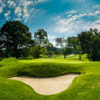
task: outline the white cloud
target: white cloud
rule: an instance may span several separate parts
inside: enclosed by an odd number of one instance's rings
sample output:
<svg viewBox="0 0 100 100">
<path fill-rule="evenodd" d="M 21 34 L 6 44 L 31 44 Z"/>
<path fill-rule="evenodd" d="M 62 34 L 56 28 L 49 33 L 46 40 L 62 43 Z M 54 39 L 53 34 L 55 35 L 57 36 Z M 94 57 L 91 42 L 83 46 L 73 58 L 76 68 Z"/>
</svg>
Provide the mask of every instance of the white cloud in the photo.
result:
<svg viewBox="0 0 100 100">
<path fill-rule="evenodd" d="M 4 12 L 3 11 L 3 7 L 0 7 L 0 13 Z"/>
<path fill-rule="evenodd" d="M 55 21 L 54 23 L 56 23 L 54 27 L 52 27 L 52 31 L 53 29 L 55 33 L 63 33 L 63 35 L 66 34 L 67 36 L 70 35 L 75 35 L 77 32 L 77 34 L 81 32 L 82 31 L 89 30 L 91 28 L 96 28 L 100 30 L 100 19 L 99 21 L 100 15 L 100 11 L 99 10 L 93 11 L 88 12 L 90 13 L 85 12 L 81 13 L 78 14 L 76 10 L 75 13 L 74 12 L 74 11 L 72 9 L 72 13 L 71 13 L 66 14 L 65 12 L 65 17 L 60 16 L 58 17 L 52 18 L 56 20 Z M 96 20 L 91 20 L 90 17 L 96 18 L 94 19 Z M 84 18 L 88 18 L 88 22 L 84 19 Z M 74 13 L 74 15 L 72 14 Z"/>
<path fill-rule="evenodd" d="M 55 46 L 56 46 L 56 44 L 55 40 L 57 36 L 56 35 L 48 34 L 48 38 L 51 43 Z"/>
<path fill-rule="evenodd" d="M 46 2 L 48 0 L 0 0 L 0 15 L 1 13 L 4 14 L 5 18 L 8 20 L 10 17 L 10 13 L 12 15 L 13 13 L 12 20 L 17 19 L 21 20 L 19 19 L 21 19 L 25 21 L 26 22 L 31 18 L 29 17 L 33 18 L 36 14 L 37 15 L 38 12 L 40 12 L 38 15 L 42 14 L 40 13 L 44 11 L 43 10 L 36 8 L 35 9 L 35 5 L 39 4 L 40 3 Z M 3 13 L 3 11 L 6 11 L 6 13 Z M 10 8 L 10 12 L 9 10 Z"/>
<path fill-rule="evenodd" d="M 49 34 L 48 37 L 49 40 L 53 41 L 56 37 L 55 35 Z"/>
<path fill-rule="evenodd" d="M 1 0 L 0 1 L 0 13 L 2 13 L 4 9 L 5 5 L 5 3 Z"/>
<path fill-rule="evenodd" d="M 37 0 L 37 3 L 40 3 L 47 2 L 47 0 Z"/>
<path fill-rule="evenodd" d="M 62 0 L 65 2 L 77 3 L 83 3 L 91 1 L 89 0 Z"/>
<path fill-rule="evenodd" d="M 15 14 L 19 15 L 17 16 L 22 16 L 22 8 L 20 7 L 16 7 L 15 10 Z"/>
<path fill-rule="evenodd" d="M 16 7 L 16 4 L 14 0 L 8 0 L 8 2 L 7 2 L 9 6 L 13 8 Z"/>
<path fill-rule="evenodd" d="M 100 11 L 96 11 L 95 14 L 100 14 Z"/>
<path fill-rule="evenodd" d="M 86 2 L 87 0 L 76 0 L 76 2 Z M 71 1 L 74 1 L 74 0 Z M 90 1 L 88 0 L 88 1 Z"/>
<path fill-rule="evenodd" d="M 95 4 L 93 8 L 100 8 L 100 4 L 96 5 Z"/>
<path fill-rule="evenodd" d="M 97 24 L 100 24 L 100 19 L 98 19 L 93 23 Z"/>
<path fill-rule="evenodd" d="M 13 20 L 21 21 L 21 18 L 16 18 Z"/>
<path fill-rule="evenodd" d="M 10 17 L 11 16 L 9 16 L 11 12 L 9 11 L 3 15 L 5 16 L 8 21 Z"/>
<path fill-rule="evenodd" d="M 23 4 L 23 17 L 25 22 L 27 22 L 27 21 L 31 15 L 31 11 L 33 10 L 34 6 L 34 2 L 32 1 L 24 1 Z M 31 6 L 32 4 L 33 8 L 29 9 L 30 4 Z M 32 14 L 33 14 L 33 13 L 32 12 Z"/>
<path fill-rule="evenodd" d="M 65 13 L 68 14 L 73 14 L 77 13 L 77 10 L 72 10 L 70 11 Z"/>
<path fill-rule="evenodd" d="M 2 2 L 2 0 L 0 0 L 0 5 Z"/>
<path fill-rule="evenodd" d="M 0 0 L 0 7 L 5 8 L 6 6 L 5 2 L 2 1 L 4 0 Z"/>
<path fill-rule="evenodd" d="M 26 7 L 33 4 L 33 1 L 24 1 L 23 3 L 24 7 Z"/>
<path fill-rule="evenodd" d="M 100 11 L 94 11 L 96 12 L 91 12 L 87 13 L 87 16 L 96 16 L 100 14 Z"/>
<path fill-rule="evenodd" d="M 70 33 L 70 31 L 74 32 L 73 28 L 74 29 L 77 29 L 77 26 L 75 25 L 79 24 L 78 20 L 86 15 L 87 14 L 78 14 L 80 15 L 75 15 L 69 18 L 66 18 L 60 19 L 57 21 L 55 31 L 58 33 L 63 33 L 67 32 Z"/>
<path fill-rule="evenodd" d="M 27 7 L 24 7 L 24 11 L 23 9 L 24 14 L 23 17 L 25 21 L 26 22 L 30 15 L 29 11 L 28 11 Z"/>
<path fill-rule="evenodd" d="M 34 8 L 34 4 L 35 5 L 39 3 L 46 2 L 48 0 L 37 0 L 35 1 L 24 1 L 23 4 L 23 18 L 25 22 L 27 22 L 29 18 L 33 16 L 33 18 L 36 14 L 37 13 L 41 12 L 39 11 L 43 12 L 39 9 Z M 32 8 L 29 7 L 32 6 Z M 39 15 L 39 14 L 38 13 L 38 15 Z"/>
</svg>

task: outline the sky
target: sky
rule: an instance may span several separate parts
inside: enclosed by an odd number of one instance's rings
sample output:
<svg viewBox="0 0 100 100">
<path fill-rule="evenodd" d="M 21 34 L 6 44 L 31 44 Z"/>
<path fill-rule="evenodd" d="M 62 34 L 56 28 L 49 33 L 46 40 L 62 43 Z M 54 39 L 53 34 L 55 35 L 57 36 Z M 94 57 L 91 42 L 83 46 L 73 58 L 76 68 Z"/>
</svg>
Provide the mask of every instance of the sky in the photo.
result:
<svg viewBox="0 0 100 100">
<path fill-rule="evenodd" d="M 62 37 L 66 38 L 70 36 L 75 36 L 81 32 L 81 31 L 85 31 L 90 29 L 91 28 L 98 28 L 96 29 L 100 30 L 100 0 L 0 0 L 0 27 L 7 21 L 18 20 L 27 25 L 34 36 L 34 32 L 38 31 L 37 30 L 42 28 L 46 30 L 48 33 L 49 40 L 53 43 L 54 43 L 54 39 L 57 37 Z"/>
</svg>

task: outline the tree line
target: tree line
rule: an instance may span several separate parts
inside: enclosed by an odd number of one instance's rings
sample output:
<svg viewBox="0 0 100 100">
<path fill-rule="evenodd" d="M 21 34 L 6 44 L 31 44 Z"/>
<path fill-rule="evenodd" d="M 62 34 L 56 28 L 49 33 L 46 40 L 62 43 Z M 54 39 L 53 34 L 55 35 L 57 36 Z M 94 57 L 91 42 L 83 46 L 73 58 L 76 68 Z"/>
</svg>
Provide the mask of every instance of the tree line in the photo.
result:
<svg viewBox="0 0 100 100">
<path fill-rule="evenodd" d="M 92 61 L 100 61 L 100 32 L 96 29 L 89 29 L 91 30 L 82 32 L 75 37 L 68 37 L 67 39 L 61 38 L 57 38 L 56 41 L 63 49 L 64 58 L 65 58 L 67 54 L 73 54 L 71 53 L 78 54 L 79 54 L 79 58 L 81 61 L 81 55 L 83 54 L 87 54 L 88 59 Z"/>
<path fill-rule="evenodd" d="M 83 54 L 87 54 L 89 59 L 95 61 L 100 60 L 100 32 L 96 29 L 91 29 L 88 31 L 82 32 L 75 37 L 69 37 L 65 39 L 66 38 L 56 38 L 55 40 L 56 44 L 56 48 L 52 43 L 51 44 L 48 38 L 48 34 L 44 29 L 40 29 L 36 32 L 34 34 L 34 38 L 32 38 L 32 33 L 30 32 L 28 27 L 21 22 L 19 21 L 7 21 L 0 29 L 0 57 L 15 57 L 17 58 L 22 57 L 26 57 L 31 56 L 35 58 L 39 58 L 43 56 L 51 57 L 52 55 L 63 54 L 65 59 L 69 54 L 78 54 L 80 55 L 79 58 L 81 61 L 81 55 Z M 59 45 L 59 49 L 58 47 Z"/>
<path fill-rule="evenodd" d="M 33 56 L 34 58 L 38 58 L 42 55 L 45 55 L 50 56 L 52 53 L 53 45 L 49 42 L 48 38 L 48 34 L 47 33 L 44 29 L 40 29 L 36 32 L 35 32 L 34 36 L 34 40 L 32 37 L 32 33 L 30 32 L 28 27 L 19 21 L 7 21 L 0 29 L 0 57 L 14 57 L 18 58 L 21 57 Z"/>
</svg>

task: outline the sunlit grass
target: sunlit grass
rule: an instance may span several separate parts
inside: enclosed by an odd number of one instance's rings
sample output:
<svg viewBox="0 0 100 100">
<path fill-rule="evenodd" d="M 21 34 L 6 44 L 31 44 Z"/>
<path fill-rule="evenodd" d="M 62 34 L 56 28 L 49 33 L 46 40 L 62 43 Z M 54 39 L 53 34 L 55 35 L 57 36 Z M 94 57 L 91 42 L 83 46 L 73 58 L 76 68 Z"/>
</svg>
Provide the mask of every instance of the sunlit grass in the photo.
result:
<svg viewBox="0 0 100 100">
<path fill-rule="evenodd" d="M 78 56 L 78 55 L 73 56 L 69 55 L 66 59 L 58 57 L 57 58 L 51 57 L 53 58 L 46 58 L 27 60 L 18 60 L 13 58 L 5 59 L 0 62 L 0 100 L 100 100 L 100 62 L 92 62 L 87 60 L 86 56 L 85 54 L 81 61 L 79 61 Z M 30 87 L 25 84 L 18 81 L 10 80 L 8 80 L 9 77 L 18 76 L 25 75 L 23 76 L 40 77 L 52 77 L 66 74 L 70 74 L 68 73 L 80 73 L 80 75 L 76 78 L 75 79 L 72 84 L 68 89 L 63 92 L 59 93 L 55 95 L 46 96 L 44 95 L 40 95 L 34 92 Z"/>
<path fill-rule="evenodd" d="M 65 60 L 63 57 L 63 55 L 57 56 L 56 57 L 54 56 L 51 58 L 43 58 L 37 59 L 33 59 L 29 60 L 31 59 L 27 60 L 20 60 L 20 62 L 28 63 L 37 62 L 49 62 L 62 63 L 82 63 L 89 62 L 88 58 L 87 60 L 87 55 L 82 55 L 82 59 L 80 62 L 79 57 L 79 55 L 75 54 L 77 55 L 70 55 L 66 56 Z"/>
</svg>

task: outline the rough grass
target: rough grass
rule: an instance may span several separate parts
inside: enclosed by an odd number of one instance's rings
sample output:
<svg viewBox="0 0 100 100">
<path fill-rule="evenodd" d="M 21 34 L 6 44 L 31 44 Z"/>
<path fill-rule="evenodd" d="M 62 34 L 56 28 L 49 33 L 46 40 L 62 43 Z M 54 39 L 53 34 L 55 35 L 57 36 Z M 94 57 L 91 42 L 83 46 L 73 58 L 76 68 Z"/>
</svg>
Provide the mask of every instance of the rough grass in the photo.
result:
<svg viewBox="0 0 100 100">
<path fill-rule="evenodd" d="M 11 58 L 7 59 L 5 59 L 0 62 L 0 100 L 100 100 L 100 94 L 99 96 L 100 90 L 100 62 L 79 61 L 77 60 L 74 61 L 69 59 L 47 59 L 29 60 L 18 60 Z M 37 77 L 51 77 L 65 74 L 69 74 L 67 73 L 81 73 L 81 75 L 75 79 L 69 89 L 55 95 L 46 96 L 44 95 L 40 95 L 34 92 L 30 87 L 25 84 L 21 82 L 7 79 L 9 77 L 17 76 L 22 75 Z M 74 56 L 73 58 L 75 59 Z"/>
</svg>

